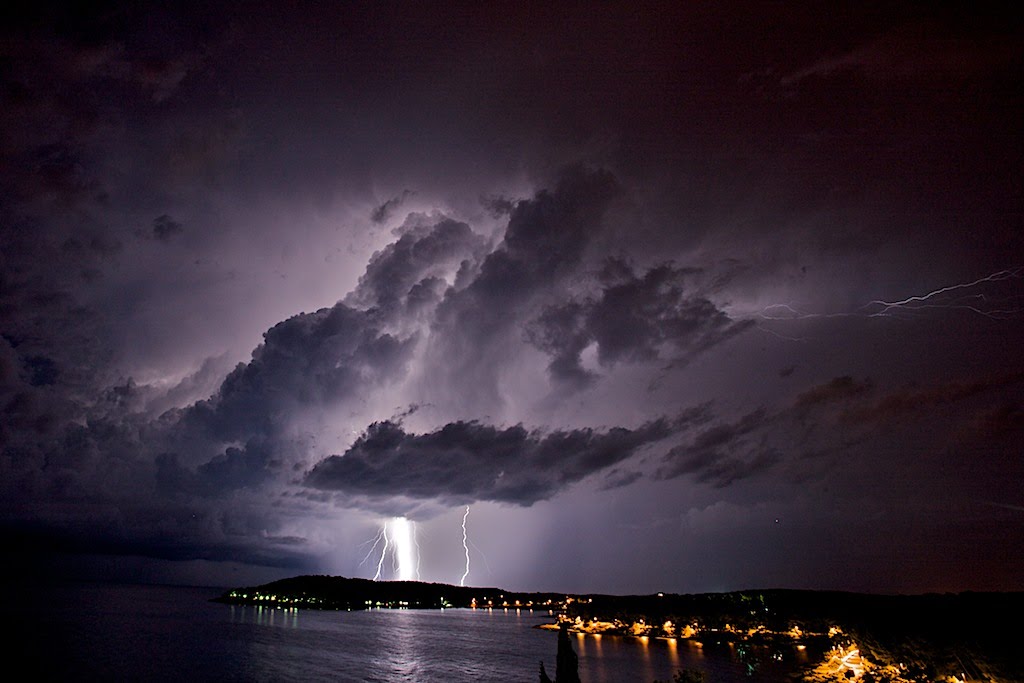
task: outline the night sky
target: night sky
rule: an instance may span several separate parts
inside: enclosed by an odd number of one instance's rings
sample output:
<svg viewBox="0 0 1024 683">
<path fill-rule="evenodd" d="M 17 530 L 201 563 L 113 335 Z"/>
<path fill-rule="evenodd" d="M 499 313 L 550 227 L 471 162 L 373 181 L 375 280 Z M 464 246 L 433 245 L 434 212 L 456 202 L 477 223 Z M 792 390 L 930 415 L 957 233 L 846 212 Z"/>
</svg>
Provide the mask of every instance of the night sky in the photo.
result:
<svg viewBox="0 0 1024 683">
<path fill-rule="evenodd" d="M 381 525 L 398 516 L 417 522 L 422 579 L 457 584 L 465 569 L 463 519 L 472 566 L 466 583 L 520 589 L 632 593 L 781 587 L 890 592 L 1024 590 L 1024 101 L 1024 31 L 1018 18 L 977 3 L 942 11 L 926 3 L 370 3 L 322 3 L 5 5 L 0 36 L 0 557 L 5 570 L 232 586 L 309 572 L 374 577 Z"/>
</svg>

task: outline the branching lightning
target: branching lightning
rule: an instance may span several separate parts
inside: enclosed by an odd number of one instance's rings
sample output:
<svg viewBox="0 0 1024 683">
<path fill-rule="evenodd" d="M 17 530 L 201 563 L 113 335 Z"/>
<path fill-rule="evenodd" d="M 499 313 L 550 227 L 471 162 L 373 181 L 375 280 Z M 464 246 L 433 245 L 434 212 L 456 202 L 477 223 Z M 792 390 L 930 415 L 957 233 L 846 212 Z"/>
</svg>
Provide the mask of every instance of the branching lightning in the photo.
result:
<svg viewBox="0 0 1024 683">
<path fill-rule="evenodd" d="M 465 586 L 465 581 L 470 572 L 470 557 L 468 537 L 467 526 L 467 520 L 470 512 L 470 508 L 467 504 L 462 522 L 463 544 L 465 555 L 465 570 L 460 580 L 460 586 Z"/>
<path fill-rule="evenodd" d="M 493 573 L 486 555 L 483 552 L 476 544 L 471 541 L 469 541 L 470 546 L 478 553 L 483 560 L 489 576 L 493 574 Z"/>
<path fill-rule="evenodd" d="M 380 543 L 384 535 L 385 529 L 382 528 L 372 541 L 372 545 L 364 558 L 359 564 L 359 567 L 366 563 L 370 556 Z M 361 547 L 371 543 L 371 541 L 366 541 Z"/>
<path fill-rule="evenodd" d="M 384 543 L 380 558 L 378 563 L 376 572 L 373 578 L 375 581 L 380 579 L 383 564 L 389 545 L 389 541 L 387 533 L 387 523 L 385 523 L 382 532 Z"/>
<path fill-rule="evenodd" d="M 381 530 L 372 541 L 370 549 L 360 563 L 360 567 L 366 563 L 377 548 L 381 546 L 380 554 L 377 559 L 376 568 L 373 580 L 380 580 L 384 571 L 384 566 L 389 550 L 391 551 L 392 577 L 398 580 L 418 580 L 420 576 L 419 545 L 416 537 L 417 531 L 416 524 L 403 517 L 396 517 L 383 524 Z M 364 545 L 371 543 L 367 541 Z"/>
<path fill-rule="evenodd" d="M 881 309 L 870 314 L 872 317 L 903 314 L 929 308 L 954 308 L 968 310 L 978 314 L 997 319 L 1005 319 L 1022 312 L 1019 305 L 1008 309 L 990 308 L 991 300 L 984 294 L 968 294 L 947 300 L 937 299 L 942 295 L 975 287 L 988 282 L 998 282 L 1013 279 L 1020 279 L 1024 270 L 1024 266 L 996 272 L 968 283 L 961 283 L 942 287 L 922 295 L 914 295 L 898 301 L 874 300 L 868 306 L 881 306 Z M 1008 303 L 1021 297 L 1015 296 L 996 301 L 997 304 Z M 927 303 L 936 299 L 940 303 Z"/>
<path fill-rule="evenodd" d="M 923 294 L 918 294 L 895 300 L 876 299 L 852 311 L 842 312 L 810 312 L 803 310 L 793 303 L 777 303 L 764 307 L 758 315 L 764 320 L 785 321 L 819 318 L 869 317 L 891 317 L 905 319 L 916 317 L 933 310 L 961 310 L 997 320 L 1009 319 L 1024 313 L 1024 293 L 1011 293 L 999 296 L 976 290 L 984 285 L 1024 278 L 1024 266 L 998 271 L 972 281 L 943 286 Z"/>
<path fill-rule="evenodd" d="M 758 325 L 757 329 L 761 331 L 781 339 L 788 341 L 802 342 L 806 342 L 807 339 L 803 337 L 793 337 L 781 334 L 764 326 Z"/>
</svg>

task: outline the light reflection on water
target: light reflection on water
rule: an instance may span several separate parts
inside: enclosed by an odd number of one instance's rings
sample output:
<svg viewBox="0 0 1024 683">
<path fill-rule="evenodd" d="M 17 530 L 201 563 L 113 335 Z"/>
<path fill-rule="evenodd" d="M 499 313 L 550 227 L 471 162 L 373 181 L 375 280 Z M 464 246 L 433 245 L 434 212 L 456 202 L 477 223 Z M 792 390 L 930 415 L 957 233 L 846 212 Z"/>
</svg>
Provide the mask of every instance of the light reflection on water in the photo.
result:
<svg viewBox="0 0 1024 683">
<path fill-rule="evenodd" d="M 557 634 L 532 627 L 551 620 L 545 612 L 490 610 L 389 610 L 322 612 L 251 606 L 232 606 L 207 602 L 218 590 L 173 587 L 85 584 L 60 586 L 49 591 L 50 600 L 15 606 L 12 617 L 25 625 L 22 654 L 48 663 L 44 672 L 50 679 L 99 680 L 299 681 L 324 680 L 369 682 L 422 681 L 465 682 L 535 682 L 540 660 L 554 675 Z M 714 682 L 749 681 L 743 664 L 728 647 L 682 641 L 581 635 L 570 639 L 579 656 L 581 679 L 586 683 L 669 680 L 679 668 L 699 668 Z M 757 681 L 786 681 L 785 670 L 758 672 Z"/>
<path fill-rule="evenodd" d="M 229 605 L 229 622 L 239 624 L 250 623 L 262 626 L 282 626 L 294 629 L 299 627 L 299 619 L 300 611 L 296 609 L 277 609 L 261 606 Z"/>
</svg>

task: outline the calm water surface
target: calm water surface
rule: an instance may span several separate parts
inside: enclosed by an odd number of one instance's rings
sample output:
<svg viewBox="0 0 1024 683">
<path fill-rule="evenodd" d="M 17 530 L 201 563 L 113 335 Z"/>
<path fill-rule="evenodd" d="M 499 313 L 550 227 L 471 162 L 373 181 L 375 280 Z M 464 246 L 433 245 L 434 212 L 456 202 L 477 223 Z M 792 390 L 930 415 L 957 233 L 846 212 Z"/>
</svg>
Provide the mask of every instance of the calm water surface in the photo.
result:
<svg viewBox="0 0 1024 683">
<path fill-rule="evenodd" d="M 361 612 L 290 611 L 210 603 L 209 599 L 221 593 L 220 589 L 102 584 L 69 584 L 13 592 L 8 602 L 6 623 L 14 625 L 13 654 L 33 667 L 33 678 L 64 680 L 359 681 L 536 682 L 539 660 L 554 675 L 557 634 L 532 627 L 550 620 L 546 613 L 469 610 L 377 610 Z M 787 662 L 775 662 L 767 650 L 743 652 L 709 643 L 700 649 L 691 643 L 611 637 L 575 636 L 571 639 L 580 659 L 580 672 L 583 683 L 668 680 L 680 667 L 705 670 L 709 683 L 741 681 L 785 681 L 798 662 L 785 652 Z M 748 676 L 748 662 L 760 661 L 756 676 Z"/>
</svg>

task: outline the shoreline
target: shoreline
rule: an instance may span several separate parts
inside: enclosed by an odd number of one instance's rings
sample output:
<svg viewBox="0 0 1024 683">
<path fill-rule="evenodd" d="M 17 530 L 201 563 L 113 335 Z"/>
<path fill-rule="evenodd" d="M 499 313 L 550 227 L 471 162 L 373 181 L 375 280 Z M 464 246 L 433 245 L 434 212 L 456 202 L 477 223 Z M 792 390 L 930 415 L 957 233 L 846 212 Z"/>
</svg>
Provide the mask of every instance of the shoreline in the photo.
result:
<svg viewBox="0 0 1024 683">
<path fill-rule="evenodd" d="M 1024 610 L 1024 592 L 907 595 L 888 596 L 831 591 L 771 589 L 704 594 L 658 594 L 625 596 L 514 592 L 492 587 L 469 587 L 410 581 L 377 581 L 325 576 L 300 576 L 254 587 L 233 589 L 212 600 L 216 602 L 296 610 L 439 609 L 459 608 L 530 612 L 536 616 L 554 618 L 554 622 L 533 626 L 542 630 L 565 630 L 583 636 L 619 636 L 644 643 L 654 639 L 673 644 L 685 641 L 688 647 L 734 647 L 754 661 L 768 650 L 771 657 L 822 658 L 807 674 L 806 681 L 838 681 L 867 675 L 896 683 L 915 681 L 959 681 L 965 668 L 995 681 L 1024 680 L 1017 636 L 1001 625 L 1014 622 Z"/>
</svg>

